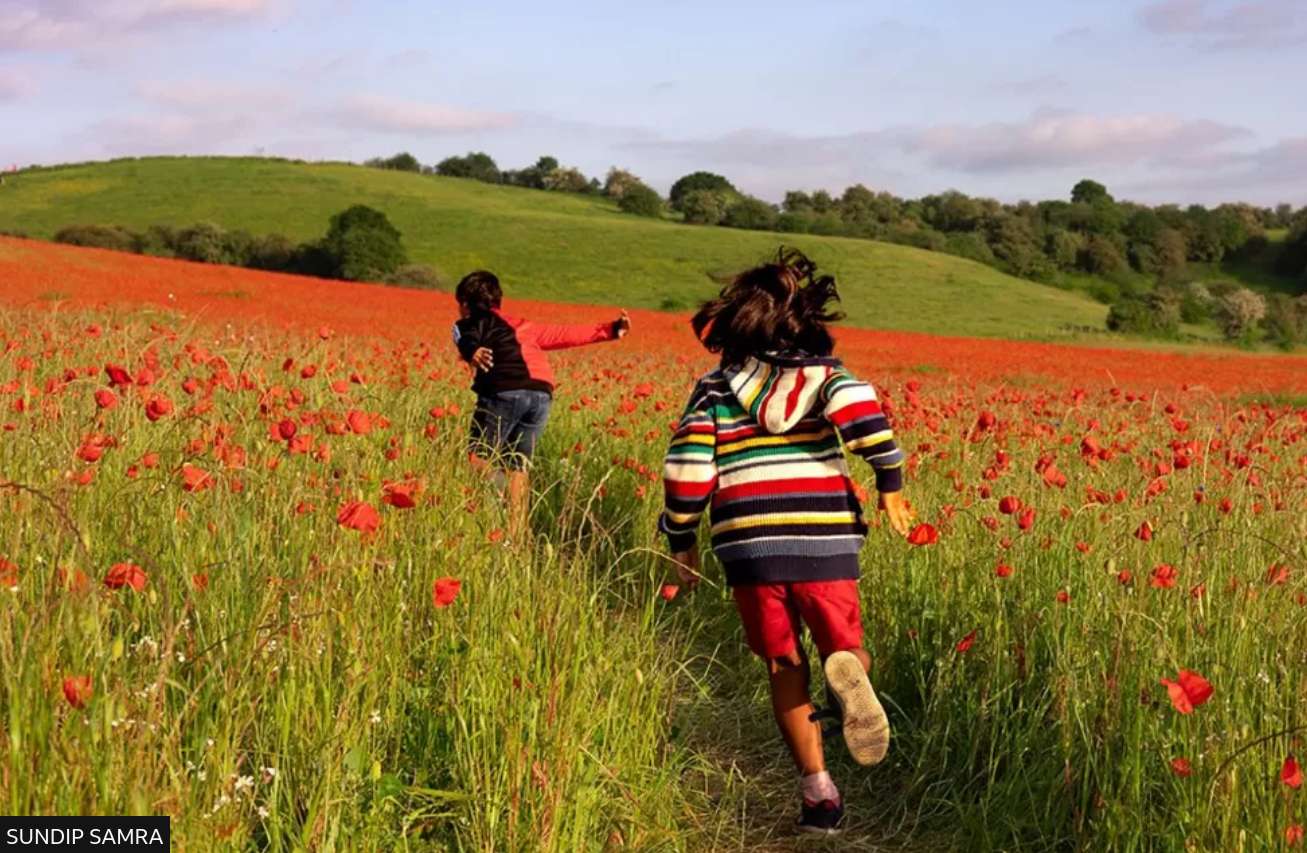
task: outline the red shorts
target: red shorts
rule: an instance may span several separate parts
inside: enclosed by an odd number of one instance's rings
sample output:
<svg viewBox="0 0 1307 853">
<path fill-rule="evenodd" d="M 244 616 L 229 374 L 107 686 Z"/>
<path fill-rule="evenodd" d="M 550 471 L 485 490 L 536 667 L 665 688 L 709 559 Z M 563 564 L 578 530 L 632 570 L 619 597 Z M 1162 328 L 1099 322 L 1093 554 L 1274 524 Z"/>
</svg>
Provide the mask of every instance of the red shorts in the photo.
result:
<svg viewBox="0 0 1307 853">
<path fill-rule="evenodd" d="M 861 647 L 862 631 L 857 580 L 839 580 L 747 585 L 734 586 L 733 591 L 750 649 L 764 659 L 785 657 L 797 648 L 801 624 L 807 625 L 822 658 L 838 651 Z"/>
</svg>

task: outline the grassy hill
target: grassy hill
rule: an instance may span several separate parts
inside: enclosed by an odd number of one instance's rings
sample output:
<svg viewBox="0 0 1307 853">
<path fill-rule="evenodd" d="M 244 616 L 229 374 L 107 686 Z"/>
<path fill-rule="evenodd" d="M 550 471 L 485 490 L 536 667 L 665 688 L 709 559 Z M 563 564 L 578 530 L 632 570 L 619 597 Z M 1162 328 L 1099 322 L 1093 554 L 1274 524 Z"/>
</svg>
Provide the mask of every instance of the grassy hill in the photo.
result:
<svg viewBox="0 0 1307 853">
<path fill-rule="evenodd" d="M 536 191 L 341 164 L 304 164 L 251 158 L 151 158 L 89 164 L 20 173 L 0 187 L 0 228 L 46 238 L 71 224 L 118 224 L 141 229 L 152 224 L 187 225 L 201 220 L 258 233 L 279 232 L 300 241 L 322 235 L 332 214 L 358 202 L 383 210 L 402 232 L 412 261 L 433 265 L 453 281 L 470 269 L 484 267 L 497 271 L 512 297 L 683 310 L 714 291 L 707 273 L 737 270 L 770 254 L 781 241 L 799 245 L 838 278 L 850 324 L 944 334 L 1053 339 L 1073 335 L 1072 327 L 1101 327 L 1107 310 L 1081 293 L 1060 291 L 1003 274 L 985 266 L 943 254 L 862 240 L 704 228 L 644 219 L 620 213 L 607 199 Z"/>
</svg>

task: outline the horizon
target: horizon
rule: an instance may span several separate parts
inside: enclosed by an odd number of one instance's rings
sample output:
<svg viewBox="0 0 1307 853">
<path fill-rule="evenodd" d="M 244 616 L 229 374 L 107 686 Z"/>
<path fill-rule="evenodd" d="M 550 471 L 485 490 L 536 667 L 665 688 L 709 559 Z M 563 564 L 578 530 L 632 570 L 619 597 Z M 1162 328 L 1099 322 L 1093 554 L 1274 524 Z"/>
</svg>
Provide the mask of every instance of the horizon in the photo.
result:
<svg viewBox="0 0 1307 853">
<path fill-rule="evenodd" d="M 839 192 L 858 183 L 908 199 L 955 190 L 1007 202 L 1064 198 L 1081 177 L 1100 181 L 1119 199 L 1149 204 L 1307 204 L 1307 113 L 1296 104 L 1290 81 L 1307 77 L 1307 9 L 1289 0 L 1114 0 L 1091 11 L 1069 2 L 976 10 L 958 0 L 942 0 L 909 10 L 837 0 L 809 4 L 802 19 L 783 19 L 781 4 L 722 2 L 701 10 L 679 1 L 659 12 L 572 1 L 543 10 L 513 1 L 490 11 L 460 0 L 435 13 L 404 1 L 365 5 L 349 0 L 108 0 L 89 10 L 70 0 L 21 0 L 0 26 L 0 123 L 12 130 L 0 144 L 0 163 L 27 166 L 157 155 L 261 156 L 358 162 L 407 150 L 427 165 L 474 150 L 488 152 L 502 168 L 522 168 L 545 154 L 601 180 L 610 167 L 627 168 L 664 193 L 677 177 L 696 170 L 718 171 L 746 192 L 777 203 L 787 190 Z"/>
</svg>

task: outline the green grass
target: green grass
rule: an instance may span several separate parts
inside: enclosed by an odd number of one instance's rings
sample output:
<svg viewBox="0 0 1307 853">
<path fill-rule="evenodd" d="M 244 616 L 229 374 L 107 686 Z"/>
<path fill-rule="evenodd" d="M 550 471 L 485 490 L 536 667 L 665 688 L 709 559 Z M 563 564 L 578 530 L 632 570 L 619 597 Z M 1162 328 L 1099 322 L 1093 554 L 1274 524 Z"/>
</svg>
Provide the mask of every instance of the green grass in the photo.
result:
<svg viewBox="0 0 1307 853">
<path fill-rule="evenodd" d="M 322 235 L 332 214 L 358 202 L 383 210 L 402 232 L 412 260 L 432 265 L 453 280 L 475 267 L 491 268 L 501 276 L 510 297 L 683 311 L 715 291 L 707 273 L 727 273 L 759 261 L 783 242 L 798 244 L 838 277 L 849 320 L 853 325 L 944 334 L 1044 339 L 1065 337 L 1067 328 L 1101 328 L 1107 309 L 1087 297 L 1011 277 L 982 265 L 942 254 L 870 241 L 694 227 L 624 215 L 605 199 L 557 194 L 337 164 L 314 165 L 246 158 L 155 158 L 80 165 L 19 174 L 0 187 L 0 227 L 46 238 L 70 224 L 183 225 L 203 220 L 256 233 L 279 232 L 301 241 Z"/>
</svg>

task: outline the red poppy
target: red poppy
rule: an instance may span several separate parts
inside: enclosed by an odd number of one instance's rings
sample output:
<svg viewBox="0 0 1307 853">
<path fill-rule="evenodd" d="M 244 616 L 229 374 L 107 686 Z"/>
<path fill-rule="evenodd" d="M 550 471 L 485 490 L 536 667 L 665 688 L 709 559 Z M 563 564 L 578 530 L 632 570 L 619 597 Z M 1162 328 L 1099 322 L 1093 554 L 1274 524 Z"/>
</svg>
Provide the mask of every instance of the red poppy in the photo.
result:
<svg viewBox="0 0 1307 853">
<path fill-rule="evenodd" d="M 1056 597 L 1057 602 L 1061 604 L 1066 604 L 1070 602 L 1071 598 L 1070 593 L 1064 589 L 1057 592 Z"/>
<path fill-rule="evenodd" d="M 111 387 L 122 386 L 130 386 L 132 383 L 132 378 L 126 369 L 120 366 L 112 364 L 106 364 L 104 370 L 108 378 Z"/>
<path fill-rule="evenodd" d="M 383 488 L 382 503 L 398 509 L 408 509 L 417 506 L 413 494 L 413 488 L 410 484 L 396 483 L 388 483 Z"/>
<path fill-rule="evenodd" d="M 1021 530 L 1028 530 L 1032 528 L 1034 523 L 1036 514 L 1034 508 L 1028 508 L 1019 515 L 1017 520 L 1018 526 Z"/>
<path fill-rule="evenodd" d="M 1003 563 L 1001 563 L 996 566 L 995 573 L 996 577 L 1001 578 L 1009 578 L 1013 573 L 1013 567 Z"/>
<path fill-rule="evenodd" d="M 192 583 L 193 587 L 197 592 L 201 592 L 207 590 L 209 583 L 209 576 L 205 573 L 196 573 L 192 575 Z"/>
<path fill-rule="evenodd" d="M 103 581 L 105 586 L 110 589 L 119 589 L 125 586 L 138 592 L 143 591 L 147 584 L 148 579 L 146 573 L 137 565 L 130 563 L 119 563 L 112 566 Z"/>
<path fill-rule="evenodd" d="M 280 421 L 277 425 L 277 432 L 282 441 L 290 441 L 295 435 L 297 431 L 297 427 L 296 422 L 288 418 Z"/>
<path fill-rule="evenodd" d="M 680 586 L 673 584 L 663 584 L 659 593 L 662 599 L 669 602 L 673 600 L 676 597 L 680 590 Z"/>
<path fill-rule="evenodd" d="M 1293 824 L 1286 828 L 1284 836 L 1287 845 L 1291 847 L 1296 847 L 1303 841 L 1304 835 L 1304 827 L 1300 824 Z"/>
<path fill-rule="evenodd" d="M 18 566 L 4 558 L 0 558 L 0 588 L 9 588 L 18 586 Z"/>
<path fill-rule="evenodd" d="M 432 599 L 434 607 L 439 609 L 449 606 L 458 596 L 461 586 L 461 581 L 451 577 L 443 577 L 435 580 L 432 589 Z"/>
<path fill-rule="evenodd" d="M 974 630 L 958 641 L 955 647 L 956 652 L 960 654 L 964 654 L 970 650 L 974 644 L 977 634 L 977 630 Z"/>
<path fill-rule="evenodd" d="M 337 523 L 341 526 L 364 533 L 376 532 L 380 523 L 380 517 L 375 509 L 365 502 L 353 501 L 345 504 L 340 508 L 337 517 Z"/>
<path fill-rule="evenodd" d="M 1000 499 L 998 506 L 1000 513 L 1007 515 L 1013 515 L 1021 509 L 1021 502 L 1016 496 L 1006 496 Z"/>
<path fill-rule="evenodd" d="M 347 415 L 346 420 L 349 427 L 352 432 L 359 435 L 368 435 L 372 430 L 372 425 L 371 420 L 367 414 L 358 410 L 350 410 Z"/>
<path fill-rule="evenodd" d="M 1117 577 L 1118 583 L 1123 586 L 1128 586 L 1131 582 L 1133 577 L 1131 572 L 1127 569 L 1123 569 L 1118 572 Z"/>
<path fill-rule="evenodd" d="M 1170 699 L 1176 711 L 1187 716 L 1210 699 L 1214 691 L 1213 686 L 1197 672 L 1181 669 L 1178 674 L 1176 682 L 1161 678 L 1161 684 L 1167 688 Z"/>
<path fill-rule="evenodd" d="M 498 527 L 488 532 L 487 541 L 492 544 L 500 543 L 504 538 L 504 531 Z"/>
<path fill-rule="evenodd" d="M 95 392 L 94 396 L 98 408 L 108 410 L 114 408 L 117 404 L 117 397 L 112 390 L 106 389 L 100 389 Z"/>
<path fill-rule="evenodd" d="M 910 544 L 917 546 L 924 546 L 937 543 L 939 539 L 939 534 L 937 529 L 932 525 L 928 523 L 921 523 L 914 527 L 908 535 L 907 540 Z"/>
<path fill-rule="evenodd" d="M 145 412 L 148 419 L 152 422 L 158 421 L 161 418 L 169 414 L 173 411 L 173 406 L 170 400 L 166 396 L 159 395 L 150 399 L 146 406 Z"/>
<path fill-rule="evenodd" d="M 1142 541 L 1147 542 L 1151 541 L 1153 537 L 1153 527 L 1149 521 L 1145 519 L 1139 526 L 1134 534 L 1136 538 Z"/>
<path fill-rule="evenodd" d="M 91 675 L 82 675 L 78 676 L 68 676 L 63 679 L 62 688 L 63 694 L 67 702 L 74 708 L 82 709 L 93 696 L 93 684 Z"/>
<path fill-rule="evenodd" d="M 1192 767 L 1190 762 L 1186 759 L 1182 757 L 1178 757 L 1171 760 L 1170 765 L 1172 772 L 1178 777 L 1186 778 L 1192 775 Z"/>
<path fill-rule="evenodd" d="M 1153 570 L 1151 576 L 1151 587 L 1158 589 L 1169 589 L 1175 587 L 1178 576 L 1178 571 L 1172 566 L 1168 564 L 1159 564 Z"/>
<path fill-rule="evenodd" d="M 1290 754 L 1286 758 L 1282 767 L 1280 778 L 1282 783 L 1292 789 L 1296 790 L 1301 788 L 1304 780 L 1303 772 L 1294 755 Z"/>
<path fill-rule="evenodd" d="M 199 492 L 214 486 L 213 477 L 207 472 L 188 463 L 181 466 L 182 485 L 183 490 L 187 492 Z"/>
</svg>

